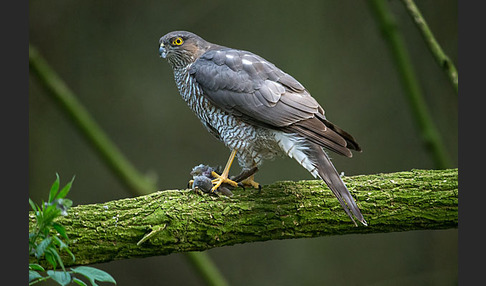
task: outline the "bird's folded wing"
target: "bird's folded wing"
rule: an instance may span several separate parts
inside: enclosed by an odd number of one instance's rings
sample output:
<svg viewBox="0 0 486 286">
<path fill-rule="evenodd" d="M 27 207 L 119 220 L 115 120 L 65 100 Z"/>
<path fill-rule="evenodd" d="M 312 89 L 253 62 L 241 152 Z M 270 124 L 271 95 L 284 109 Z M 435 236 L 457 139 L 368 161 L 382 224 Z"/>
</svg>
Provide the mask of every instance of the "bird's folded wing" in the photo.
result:
<svg viewBox="0 0 486 286">
<path fill-rule="evenodd" d="M 258 56 L 248 52 L 228 48 L 224 49 L 211 50 L 202 55 L 190 68 L 190 73 L 194 75 L 197 83 L 202 89 L 204 94 L 212 104 L 236 116 L 248 117 L 254 120 L 277 127 L 287 126 L 302 120 L 313 118 L 315 113 L 319 112 L 320 106 L 297 80 L 285 73 L 269 62 Z"/>
<path fill-rule="evenodd" d="M 298 81 L 266 60 L 252 53 L 218 46 L 217 48 L 208 51 L 191 65 L 189 72 L 193 75 L 203 94 L 213 105 L 249 123 L 279 129 L 286 132 L 296 132 L 318 144 L 340 154 L 350 157 L 351 153 L 347 148 L 359 147 L 351 136 L 329 122 L 331 126 L 327 126 L 324 111 L 320 105 Z"/>
</svg>

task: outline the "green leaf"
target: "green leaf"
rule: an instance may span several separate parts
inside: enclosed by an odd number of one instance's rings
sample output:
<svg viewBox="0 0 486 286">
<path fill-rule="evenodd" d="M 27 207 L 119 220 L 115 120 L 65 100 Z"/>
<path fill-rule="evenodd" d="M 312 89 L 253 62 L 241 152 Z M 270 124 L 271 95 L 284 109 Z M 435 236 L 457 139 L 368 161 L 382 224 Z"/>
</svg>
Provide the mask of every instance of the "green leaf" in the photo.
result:
<svg viewBox="0 0 486 286">
<path fill-rule="evenodd" d="M 63 187 L 59 193 L 57 197 L 58 198 L 65 198 L 68 193 L 69 192 L 73 182 L 75 178 L 75 176 L 74 175 L 70 182 Z"/>
<path fill-rule="evenodd" d="M 65 270 L 65 268 L 62 260 L 55 247 L 53 246 L 52 246 L 47 249 L 46 250 L 46 254 L 49 253 L 54 257 L 61 267 L 64 272 Z M 53 267 L 54 269 L 56 268 L 54 267 Z"/>
<path fill-rule="evenodd" d="M 49 277 L 50 277 L 59 284 L 63 286 L 66 285 L 67 285 L 72 281 L 71 276 L 69 273 L 62 271 L 58 271 L 48 270 L 47 273 Z"/>
<path fill-rule="evenodd" d="M 41 265 L 33 263 L 29 264 L 29 270 L 44 271 L 46 270 L 41 266 Z"/>
<path fill-rule="evenodd" d="M 29 233 L 29 255 L 35 254 L 36 249 L 37 245 L 35 242 L 35 241 L 37 237 L 37 233 Z"/>
<path fill-rule="evenodd" d="M 73 253 L 72 253 L 70 249 L 66 248 L 65 251 L 71 256 L 72 260 L 73 263 L 75 261 L 75 257 Z"/>
<path fill-rule="evenodd" d="M 54 268 L 52 269 L 56 269 L 57 265 L 57 262 L 55 256 L 49 252 L 46 252 L 45 254 L 45 258 L 49 264 Z"/>
<path fill-rule="evenodd" d="M 73 282 L 77 283 L 79 285 L 83 286 L 87 286 L 87 284 L 83 281 L 77 278 L 73 278 Z"/>
<path fill-rule="evenodd" d="M 56 172 L 56 179 L 52 186 L 50 190 L 48 203 L 51 203 L 54 199 L 55 198 L 57 193 L 59 189 L 60 179 L 59 180 L 59 176 Z"/>
<path fill-rule="evenodd" d="M 68 237 L 66 233 L 65 228 L 61 225 L 55 222 L 54 221 L 52 225 L 53 227 L 63 238 L 68 239 Z"/>
<path fill-rule="evenodd" d="M 72 268 L 72 272 L 80 274 L 84 276 L 89 280 L 91 284 L 96 286 L 97 284 L 94 282 L 96 281 L 113 283 L 116 284 L 115 280 L 111 275 L 104 271 L 100 270 L 99 269 L 87 266 L 78 266 L 80 267 Z"/>
<path fill-rule="evenodd" d="M 29 198 L 29 203 L 33 211 L 36 212 L 38 211 L 38 208 L 36 204 Z"/>
<path fill-rule="evenodd" d="M 60 239 L 57 237 L 53 237 L 55 244 L 59 246 L 59 248 L 61 251 L 63 250 L 67 252 L 71 257 L 73 262 L 75 261 L 75 257 L 73 253 L 70 250 L 68 245 Z"/>
<path fill-rule="evenodd" d="M 42 223 L 45 225 L 51 225 L 54 219 L 55 219 L 61 215 L 61 210 L 57 208 L 58 207 L 54 204 L 50 204 L 52 205 L 47 205 L 43 211 L 42 218 Z"/>
<path fill-rule="evenodd" d="M 55 244 L 58 245 L 60 250 L 67 249 L 68 249 L 68 245 L 60 239 L 58 237 L 54 236 L 53 239 Z"/>
<path fill-rule="evenodd" d="M 42 277 L 37 271 L 29 270 L 29 282 L 30 282 L 37 279 L 42 278 Z"/>
<path fill-rule="evenodd" d="M 48 237 L 43 240 L 36 246 L 35 253 L 36 258 L 39 258 L 43 256 L 46 250 L 51 243 L 52 239 L 49 237 Z"/>
</svg>

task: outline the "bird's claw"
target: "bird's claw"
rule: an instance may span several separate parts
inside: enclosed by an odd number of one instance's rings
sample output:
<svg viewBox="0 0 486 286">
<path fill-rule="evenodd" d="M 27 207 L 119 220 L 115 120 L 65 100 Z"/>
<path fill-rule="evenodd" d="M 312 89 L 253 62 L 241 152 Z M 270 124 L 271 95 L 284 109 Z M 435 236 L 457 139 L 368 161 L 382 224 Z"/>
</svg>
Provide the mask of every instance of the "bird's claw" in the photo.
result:
<svg viewBox="0 0 486 286">
<path fill-rule="evenodd" d="M 259 169 L 256 167 L 242 171 L 239 175 L 229 178 L 228 175 L 223 172 L 217 172 L 218 168 L 214 168 L 201 164 L 194 167 L 190 173 L 194 178 L 188 182 L 188 188 L 192 188 L 194 191 L 199 192 L 217 194 L 217 195 L 221 194 L 230 197 L 234 194 L 229 190 L 239 186 L 244 189 L 249 186 L 261 190 L 261 185 L 253 180 L 255 172 Z"/>
<path fill-rule="evenodd" d="M 248 177 L 240 182 L 241 185 L 246 186 L 250 186 L 261 191 L 261 186 L 258 182 L 254 181 L 254 176 L 252 175 Z"/>
<path fill-rule="evenodd" d="M 221 176 L 215 172 L 213 170 L 211 173 L 212 176 L 216 178 L 217 179 L 212 180 L 213 186 L 211 190 L 214 193 L 223 183 L 225 184 L 229 184 L 230 186 L 237 187 L 238 185 L 238 183 L 232 180 L 231 180 L 225 176 Z"/>
</svg>

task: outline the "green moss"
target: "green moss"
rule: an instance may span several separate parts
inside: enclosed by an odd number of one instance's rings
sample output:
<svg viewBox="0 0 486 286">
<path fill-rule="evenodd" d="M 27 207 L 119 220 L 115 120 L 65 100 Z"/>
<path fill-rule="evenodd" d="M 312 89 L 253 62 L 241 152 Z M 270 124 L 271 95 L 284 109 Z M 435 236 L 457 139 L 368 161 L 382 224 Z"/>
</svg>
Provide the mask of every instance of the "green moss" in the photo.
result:
<svg viewBox="0 0 486 286">
<path fill-rule="evenodd" d="M 76 257 L 76 265 L 94 263 L 127 258 L 170 254 L 176 252 L 200 251 L 216 247 L 264 240 L 310 237 L 356 233 L 372 233 L 428 229 L 455 228 L 458 223 L 457 209 L 458 197 L 457 169 L 443 170 L 415 170 L 403 172 L 345 177 L 343 179 L 356 199 L 369 226 L 355 227 L 325 184 L 316 180 L 292 182 L 284 181 L 265 186 L 261 192 L 236 189 L 232 198 L 196 194 L 190 190 L 173 190 L 156 192 L 145 196 L 89 205 L 81 205 L 72 208 L 70 214 L 58 221 L 64 225 L 71 241 L 71 248 Z M 30 225 L 34 221 L 29 213 Z"/>
</svg>

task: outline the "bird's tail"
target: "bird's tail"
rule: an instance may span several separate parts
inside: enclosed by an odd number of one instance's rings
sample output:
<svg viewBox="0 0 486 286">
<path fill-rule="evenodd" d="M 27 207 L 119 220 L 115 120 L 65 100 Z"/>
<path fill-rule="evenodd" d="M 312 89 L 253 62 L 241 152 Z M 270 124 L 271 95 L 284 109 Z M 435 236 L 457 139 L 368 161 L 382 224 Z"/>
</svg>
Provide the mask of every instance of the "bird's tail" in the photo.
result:
<svg viewBox="0 0 486 286">
<path fill-rule="evenodd" d="M 322 179 L 328 186 L 336 197 L 347 214 L 356 225 L 353 215 L 364 225 L 368 225 L 357 205 L 329 158 L 322 148 L 317 144 L 306 142 L 305 143 L 301 140 L 288 134 L 281 134 L 278 141 L 280 146 L 290 157 L 295 159 L 301 165 L 309 171 L 314 177 Z"/>
<path fill-rule="evenodd" d="M 307 151 L 306 151 L 315 163 L 319 177 L 326 183 L 337 198 L 347 214 L 354 223 L 353 214 L 364 226 L 368 225 L 361 212 L 352 196 L 325 152 L 321 147 L 315 144 L 312 144 Z"/>
</svg>

